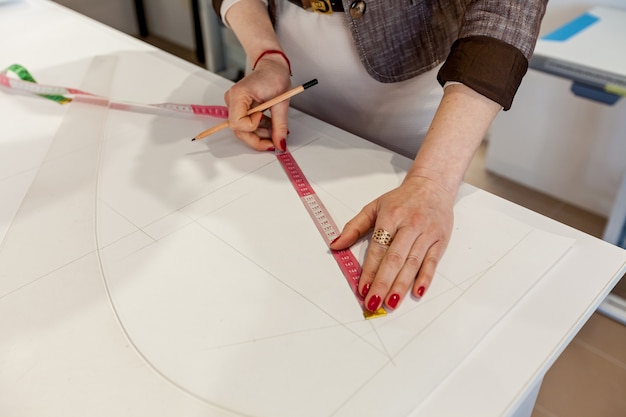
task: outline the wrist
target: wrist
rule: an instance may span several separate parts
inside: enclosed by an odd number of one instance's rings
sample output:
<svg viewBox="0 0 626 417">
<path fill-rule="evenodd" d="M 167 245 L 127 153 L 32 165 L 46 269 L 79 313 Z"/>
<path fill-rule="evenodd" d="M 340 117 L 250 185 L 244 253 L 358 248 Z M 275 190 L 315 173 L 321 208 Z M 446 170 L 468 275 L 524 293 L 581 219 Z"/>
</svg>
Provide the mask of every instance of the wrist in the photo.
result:
<svg viewBox="0 0 626 417">
<path fill-rule="evenodd" d="M 251 69 L 254 70 L 262 59 L 266 59 L 269 57 L 275 57 L 284 60 L 287 65 L 288 69 L 290 75 L 292 75 L 291 65 L 290 61 L 284 52 L 280 50 L 276 49 L 268 49 L 261 52 L 256 59 Z"/>
<path fill-rule="evenodd" d="M 440 189 L 440 190 L 454 198 L 462 181 L 462 176 L 460 177 L 446 170 L 440 171 L 436 169 L 413 165 L 404 178 L 404 182 L 418 181 L 419 182 L 426 182 Z"/>
</svg>

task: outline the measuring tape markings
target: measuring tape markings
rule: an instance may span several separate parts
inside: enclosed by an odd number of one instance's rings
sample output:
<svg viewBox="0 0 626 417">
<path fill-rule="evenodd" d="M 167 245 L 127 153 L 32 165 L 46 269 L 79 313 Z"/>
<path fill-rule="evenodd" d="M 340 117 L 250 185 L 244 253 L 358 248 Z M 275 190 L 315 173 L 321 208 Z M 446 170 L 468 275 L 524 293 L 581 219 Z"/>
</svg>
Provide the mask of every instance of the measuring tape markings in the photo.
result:
<svg viewBox="0 0 626 417">
<path fill-rule="evenodd" d="M 290 152 L 279 152 L 276 155 L 296 191 L 321 234 L 325 239 L 328 245 L 339 236 L 339 230 L 326 208 L 315 192 Z M 359 262 L 350 249 L 345 249 L 336 251 L 330 250 L 333 256 L 357 299 L 363 311 L 364 316 L 368 319 L 387 315 L 385 310 L 382 306 L 375 312 L 369 311 L 364 304 L 364 299 L 358 291 L 358 285 L 362 270 Z"/>
<path fill-rule="evenodd" d="M 39 84 L 25 67 L 17 64 L 13 64 L 0 73 L 0 85 L 10 89 L 40 96 L 63 105 L 69 103 L 74 99 L 86 98 L 87 100 L 100 97 L 91 93 L 72 88 L 58 86 Z M 154 108 L 166 110 L 174 112 L 221 118 L 228 118 L 228 110 L 226 106 L 171 103 L 145 104 L 141 103 L 110 100 L 106 100 L 111 107 L 126 110 L 131 110 L 135 108 Z M 18 78 L 9 77 L 9 73 L 15 74 Z"/>
<path fill-rule="evenodd" d="M 291 154 L 286 152 L 276 154 L 276 155 L 316 226 L 328 245 L 339 236 L 339 230 L 331 217 L 328 211 L 316 194 L 302 171 Z M 76 89 L 64 87 L 38 84 L 25 67 L 14 63 L 0 73 L 0 86 L 36 95 L 61 104 L 68 104 L 74 99 L 82 99 L 89 102 L 96 103 L 103 98 L 87 92 Z M 366 319 L 387 315 L 385 310 L 382 306 L 375 312 L 369 311 L 364 304 L 364 299 L 358 291 L 358 285 L 362 270 L 359 262 L 350 249 L 345 249 L 331 252 L 357 299 Z M 110 107 L 128 110 L 135 108 L 157 108 L 182 113 L 223 118 L 228 118 L 228 108 L 223 106 L 170 103 L 148 104 L 107 100 Z M 13 72 L 19 79 L 8 77 L 8 72 Z"/>
</svg>

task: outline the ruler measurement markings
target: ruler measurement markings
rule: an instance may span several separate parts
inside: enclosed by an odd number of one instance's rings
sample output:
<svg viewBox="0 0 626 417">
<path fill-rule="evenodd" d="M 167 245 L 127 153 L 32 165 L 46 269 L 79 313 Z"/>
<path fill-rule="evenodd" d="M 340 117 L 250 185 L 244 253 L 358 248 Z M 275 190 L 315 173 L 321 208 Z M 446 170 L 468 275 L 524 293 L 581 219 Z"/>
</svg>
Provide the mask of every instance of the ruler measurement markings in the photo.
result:
<svg viewBox="0 0 626 417">
<path fill-rule="evenodd" d="M 322 236 L 326 238 L 327 244 L 330 244 L 335 238 L 339 236 L 339 231 L 328 211 L 315 192 L 293 157 L 291 153 L 285 152 L 279 152 L 276 155 L 292 184 L 300 197 L 309 214 Z M 350 249 L 335 251 L 331 250 L 332 254 L 356 298 L 366 318 L 371 318 L 385 315 L 386 311 L 381 307 L 375 312 L 371 312 L 365 308 L 364 299 L 358 291 L 358 285 L 362 270 L 360 264 Z"/>
</svg>

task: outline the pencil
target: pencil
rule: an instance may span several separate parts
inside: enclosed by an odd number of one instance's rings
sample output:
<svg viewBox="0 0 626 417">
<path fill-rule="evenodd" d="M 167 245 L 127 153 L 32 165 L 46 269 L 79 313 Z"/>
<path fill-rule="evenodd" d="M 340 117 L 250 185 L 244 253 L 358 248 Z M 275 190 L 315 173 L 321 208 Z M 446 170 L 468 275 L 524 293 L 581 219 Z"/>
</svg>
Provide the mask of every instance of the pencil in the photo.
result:
<svg viewBox="0 0 626 417">
<path fill-rule="evenodd" d="M 306 89 L 315 85 L 318 83 L 316 78 L 278 96 L 249 110 L 246 114 L 249 116 L 257 112 L 262 112 L 275 105 L 300 93 Z M 199 140 L 230 126 L 229 125 L 229 121 L 225 121 L 206 130 L 200 133 L 192 139 L 192 141 Z"/>
</svg>

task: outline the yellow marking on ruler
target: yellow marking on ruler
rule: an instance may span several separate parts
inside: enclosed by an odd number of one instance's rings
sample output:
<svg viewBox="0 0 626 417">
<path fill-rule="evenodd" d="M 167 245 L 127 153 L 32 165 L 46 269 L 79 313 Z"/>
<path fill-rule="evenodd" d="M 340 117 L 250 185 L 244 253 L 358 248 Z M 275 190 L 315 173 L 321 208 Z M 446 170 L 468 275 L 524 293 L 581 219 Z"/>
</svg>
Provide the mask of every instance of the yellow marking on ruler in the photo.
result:
<svg viewBox="0 0 626 417">
<path fill-rule="evenodd" d="M 369 319 L 384 316 L 387 314 L 386 310 L 382 307 L 380 307 L 376 312 L 372 312 L 366 309 L 363 310 L 364 318 Z"/>
</svg>

